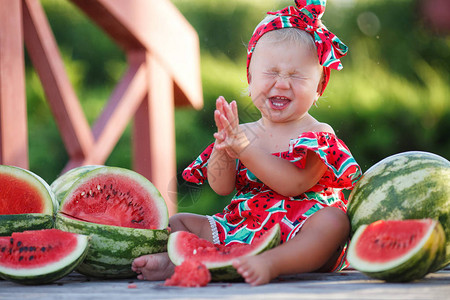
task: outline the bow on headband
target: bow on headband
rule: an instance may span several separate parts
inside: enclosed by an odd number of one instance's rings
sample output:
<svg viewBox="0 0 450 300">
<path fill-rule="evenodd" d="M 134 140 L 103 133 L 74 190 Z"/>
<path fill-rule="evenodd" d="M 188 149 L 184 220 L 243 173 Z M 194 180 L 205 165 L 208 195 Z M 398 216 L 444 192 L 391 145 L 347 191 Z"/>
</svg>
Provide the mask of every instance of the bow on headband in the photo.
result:
<svg viewBox="0 0 450 300">
<path fill-rule="evenodd" d="M 267 14 L 275 16 L 267 22 L 261 24 L 256 28 L 248 45 L 247 58 L 247 78 L 249 81 L 249 69 L 251 58 L 259 38 L 269 31 L 285 28 L 298 28 L 307 32 L 313 36 L 319 58 L 319 62 L 324 68 L 325 80 L 322 93 L 328 82 L 330 74 L 330 69 L 341 70 L 343 67 L 340 60 L 341 57 L 346 55 L 348 48 L 337 36 L 332 33 L 322 24 L 320 20 L 325 10 L 326 0 L 295 0 L 296 7 L 290 6 L 275 12 L 268 12 Z"/>
</svg>

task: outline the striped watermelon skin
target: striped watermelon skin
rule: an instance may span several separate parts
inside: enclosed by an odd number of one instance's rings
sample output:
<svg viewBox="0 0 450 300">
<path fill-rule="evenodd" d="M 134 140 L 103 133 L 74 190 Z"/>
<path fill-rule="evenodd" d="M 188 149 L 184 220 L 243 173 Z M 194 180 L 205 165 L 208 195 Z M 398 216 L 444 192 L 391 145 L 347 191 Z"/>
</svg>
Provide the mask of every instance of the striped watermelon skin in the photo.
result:
<svg viewBox="0 0 450 300">
<path fill-rule="evenodd" d="M 408 282 L 423 278 L 429 273 L 434 271 L 436 262 L 439 261 L 439 254 L 445 247 L 445 235 L 441 225 L 437 220 L 432 220 L 432 229 L 421 247 L 407 260 L 394 266 L 386 267 L 386 269 L 382 270 L 375 270 L 374 264 L 367 261 L 361 261 L 358 257 L 355 250 L 359 238 L 369 225 L 363 225 L 358 228 L 350 244 L 347 258 L 351 265 L 354 268 L 373 278 L 384 280 L 388 282 Z M 376 266 L 377 269 L 381 268 L 380 266 Z"/>
<path fill-rule="evenodd" d="M 27 230 L 31 230 L 48 229 L 53 228 L 54 224 L 53 216 L 51 215 L 35 213 L 31 213 L 29 214 L 1 215 L 0 216 L 0 236 L 10 236 L 14 232 L 21 232 Z"/>
<path fill-rule="evenodd" d="M 154 253 L 165 252 L 167 248 L 167 243 L 169 231 L 165 229 L 158 230 L 130 228 L 98 224 L 81 221 L 66 217 L 58 212 L 55 222 L 55 227 L 65 231 L 91 236 L 90 246 L 86 257 L 82 264 L 77 268 L 78 272 L 87 276 L 102 278 L 130 278 L 136 275 L 131 269 L 131 264 L 134 259 L 142 255 Z"/>
<path fill-rule="evenodd" d="M 431 153 L 418 151 L 410 151 L 401 153 L 385 158 L 366 171 L 351 193 L 348 200 L 348 215 L 350 219 L 352 228 L 352 235 L 361 225 L 369 224 L 378 220 L 394 220 L 431 218 L 439 221 L 444 229 L 446 237 L 446 259 L 437 269 L 443 268 L 450 263 L 450 162 L 444 158 Z"/>
</svg>

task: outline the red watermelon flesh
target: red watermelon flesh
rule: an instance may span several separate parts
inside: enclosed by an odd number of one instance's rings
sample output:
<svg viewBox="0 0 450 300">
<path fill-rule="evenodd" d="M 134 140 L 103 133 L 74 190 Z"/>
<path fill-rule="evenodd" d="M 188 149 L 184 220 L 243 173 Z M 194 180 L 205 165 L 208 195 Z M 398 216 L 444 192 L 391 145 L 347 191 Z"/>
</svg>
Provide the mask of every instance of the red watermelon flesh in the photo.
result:
<svg viewBox="0 0 450 300">
<path fill-rule="evenodd" d="M 0 263 L 2 267 L 26 269 L 33 269 L 38 267 L 42 267 L 57 262 L 62 258 L 66 256 L 76 248 L 77 244 L 77 234 L 66 232 L 56 229 L 46 229 L 48 230 L 28 231 L 18 233 L 14 233 L 9 237 L 0 237 Z"/>
<path fill-rule="evenodd" d="M 356 253 L 361 259 L 365 259 L 372 262 L 381 263 L 388 262 L 401 257 L 407 253 L 419 243 L 421 239 L 428 231 L 430 224 L 421 220 L 396 221 L 392 220 L 388 222 L 382 221 L 374 222 L 368 226 L 366 231 L 360 236 Z"/>
<path fill-rule="evenodd" d="M 180 265 L 175 267 L 175 271 L 171 278 L 167 279 L 164 284 L 166 286 L 171 286 L 194 287 L 199 287 L 206 286 L 211 280 L 211 275 L 209 271 L 204 264 L 196 260 L 186 260 Z"/>
<path fill-rule="evenodd" d="M 100 174 L 88 180 L 76 188 L 68 199 L 64 201 L 61 207 L 61 212 L 66 215 L 84 221 L 100 224 L 134 228 L 149 229 L 156 229 L 161 228 L 160 214 L 156 213 L 157 209 L 151 194 L 135 181 L 127 176 L 123 176 L 119 174 Z"/>
<path fill-rule="evenodd" d="M 256 250 L 258 252 L 261 245 L 267 244 L 266 234 L 269 236 L 267 233 L 259 237 L 254 239 L 251 244 L 248 244 L 235 242 L 225 245 L 212 243 L 207 240 L 200 238 L 191 232 L 180 231 L 176 232 L 177 238 L 173 240 L 177 243 L 174 246 L 175 249 L 180 249 L 181 253 L 177 253 L 186 259 L 195 259 L 207 264 L 211 263 L 214 265 L 219 265 L 224 262 L 228 262 L 235 258 L 247 255 L 254 255 Z"/>
<path fill-rule="evenodd" d="M 45 209 L 41 194 L 37 188 L 27 182 L 9 174 L 0 174 L 0 215 L 18 214 L 35 213 L 42 213 Z"/>
</svg>

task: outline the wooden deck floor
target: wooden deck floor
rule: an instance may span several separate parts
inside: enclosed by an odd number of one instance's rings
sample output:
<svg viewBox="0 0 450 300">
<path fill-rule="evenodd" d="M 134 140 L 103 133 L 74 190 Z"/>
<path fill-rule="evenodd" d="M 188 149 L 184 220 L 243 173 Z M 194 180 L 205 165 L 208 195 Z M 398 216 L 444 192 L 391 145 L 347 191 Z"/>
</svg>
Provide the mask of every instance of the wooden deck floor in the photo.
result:
<svg viewBox="0 0 450 300">
<path fill-rule="evenodd" d="M 132 280 L 96 280 L 74 273 L 52 284 L 39 286 L 25 286 L 6 281 L 0 281 L 0 299 L 107 299 L 111 300 L 120 299 L 240 299 L 303 299 L 397 299 L 450 299 L 450 268 L 429 275 L 424 279 L 410 283 L 387 283 L 369 278 L 359 272 L 350 270 L 339 273 L 327 274 L 320 274 L 314 273 L 282 278 L 264 286 L 252 287 L 244 283 L 212 283 L 203 288 L 183 288 L 162 286 L 162 282 L 152 282 Z"/>
</svg>

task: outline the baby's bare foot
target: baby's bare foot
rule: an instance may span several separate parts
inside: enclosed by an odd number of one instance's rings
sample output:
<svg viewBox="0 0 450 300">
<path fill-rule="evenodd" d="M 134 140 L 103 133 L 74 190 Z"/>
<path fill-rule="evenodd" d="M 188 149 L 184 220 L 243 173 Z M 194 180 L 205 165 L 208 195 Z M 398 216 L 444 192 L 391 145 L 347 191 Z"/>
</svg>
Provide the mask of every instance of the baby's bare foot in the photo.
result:
<svg viewBox="0 0 450 300">
<path fill-rule="evenodd" d="M 270 269 L 268 263 L 262 257 L 258 256 L 252 256 L 240 258 L 236 260 L 232 263 L 233 266 L 238 272 L 245 280 L 249 284 L 253 286 L 265 284 L 269 283 L 274 276 L 270 273 Z"/>
<path fill-rule="evenodd" d="M 168 257 L 167 253 L 159 253 L 155 254 L 145 255 L 135 259 L 132 263 L 132 270 L 138 274 L 136 279 L 143 280 L 150 280 L 155 281 L 160 280 L 164 280 L 168 278 L 173 274 L 174 270 L 174 266 Z"/>
</svg>

